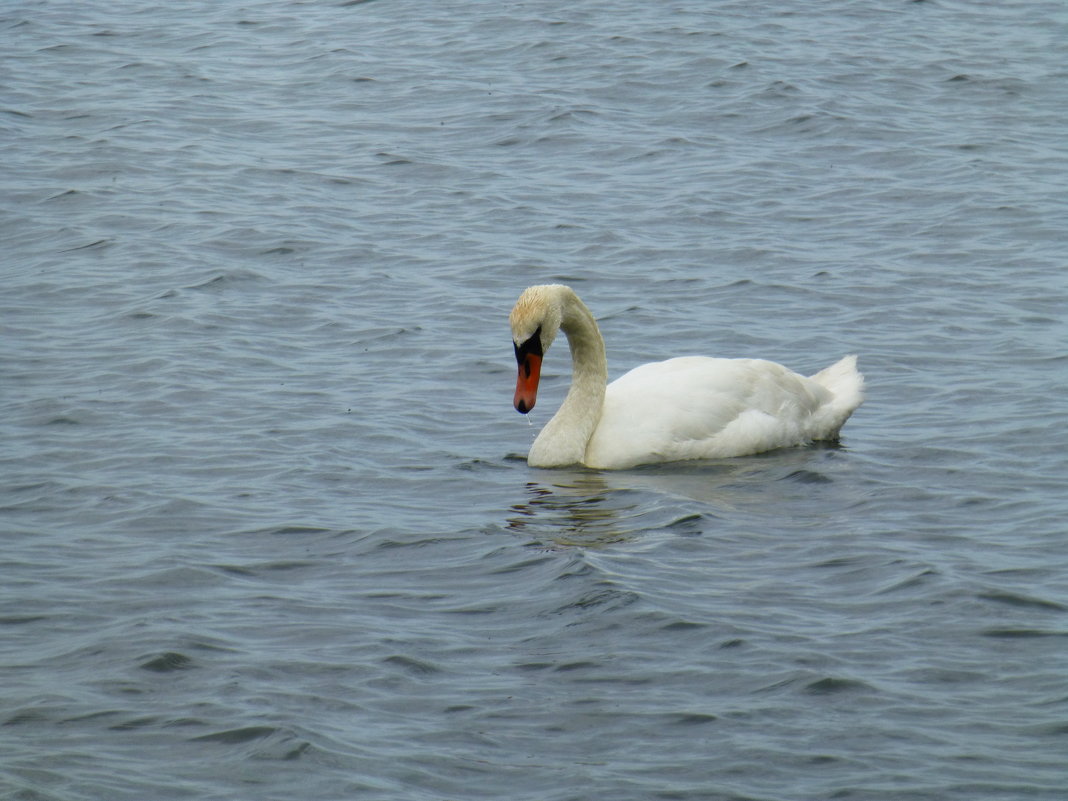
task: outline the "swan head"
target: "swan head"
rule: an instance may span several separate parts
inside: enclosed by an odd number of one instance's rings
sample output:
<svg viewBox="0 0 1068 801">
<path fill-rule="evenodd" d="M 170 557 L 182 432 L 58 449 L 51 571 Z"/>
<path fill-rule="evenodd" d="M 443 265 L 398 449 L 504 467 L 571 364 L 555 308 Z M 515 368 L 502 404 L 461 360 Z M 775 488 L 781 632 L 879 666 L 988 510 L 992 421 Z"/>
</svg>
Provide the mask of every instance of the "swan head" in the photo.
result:
<svg viewBox="0 0 1068 801">
<path fill-rule="evenodd" d="M 517 411 L 527 414 L 535 405 L 543 356 L 554 340 L 562 324 L 565 295 L 572 290 L 562 285 L 541 285 L 527 288 L 521 295 L 510 313 L 510 323 L 518 370 L 517 384 L 513 402 Z"/>
</svg>

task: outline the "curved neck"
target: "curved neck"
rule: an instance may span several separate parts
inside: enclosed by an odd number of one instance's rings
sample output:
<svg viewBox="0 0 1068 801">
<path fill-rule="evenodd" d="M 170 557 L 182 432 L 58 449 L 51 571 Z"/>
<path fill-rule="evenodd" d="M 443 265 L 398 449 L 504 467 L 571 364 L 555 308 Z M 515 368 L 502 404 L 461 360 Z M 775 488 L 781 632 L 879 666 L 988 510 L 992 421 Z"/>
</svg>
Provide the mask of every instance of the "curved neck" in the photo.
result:
<svg viewBox="0 0 1068 801">
<path fill-rule="evenodd" d="M 607 379 L 607 363 L 604 342 L 593 315 L 572 290 L 567 290 L 562 296 L 560 329 L 567 336 L 572 358 L 572 382 L 567 395 L 558 411 L 544 428 L 532 447 L 529 459 L 537 466 L 558 466 L 582 463 L 587 444 L 599 421 L 603 408 Z"/>
<path fill-rule="evenodd" d="M 573 292 L 563 308 L 561 329 L 567 337 L 572 357 L 572 384 L 560 411 L 569 406 L 580 406 L 596 411 L 596 416 L 590 430 L 590 435 L 601 413 L 607 380 L 607 363 L 604 341 L 592 313 Z"/>
</svg>

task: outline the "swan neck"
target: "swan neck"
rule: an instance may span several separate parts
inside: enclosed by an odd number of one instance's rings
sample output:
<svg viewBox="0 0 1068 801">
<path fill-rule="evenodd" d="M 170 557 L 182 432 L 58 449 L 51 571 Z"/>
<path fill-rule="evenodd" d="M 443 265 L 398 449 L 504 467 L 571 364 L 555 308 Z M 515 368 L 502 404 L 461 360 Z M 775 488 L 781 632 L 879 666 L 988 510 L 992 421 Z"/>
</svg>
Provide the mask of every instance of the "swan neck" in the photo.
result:
<svg viewBox="0 0 1068 801">
<path fill-rule="evenodd" d="M 570 401 L 592 407 L 599 416 L 604 397 L 607 378 L 607 364 L 604 342 L 593 315 L 577 296 L 572 294 L 563 311 L 561 329 L 567 337 L 572 359 L 572 385 L 564 404 Z"/>
<path fill-rule="evenodd" d="M 531 465 L 544 467 L 563 466 L 583 463 L 588 443 L 600 420 L 606 391 L 607 367 L 604 342 L 593 316 L 577 296 L 568 289 L 562 302 L 560 328 L 567 337 L 572 358 L 572 382 L 566 397 L 556 414 L 546 425 L 532 447 L 528 460 Z"/>
</svg>

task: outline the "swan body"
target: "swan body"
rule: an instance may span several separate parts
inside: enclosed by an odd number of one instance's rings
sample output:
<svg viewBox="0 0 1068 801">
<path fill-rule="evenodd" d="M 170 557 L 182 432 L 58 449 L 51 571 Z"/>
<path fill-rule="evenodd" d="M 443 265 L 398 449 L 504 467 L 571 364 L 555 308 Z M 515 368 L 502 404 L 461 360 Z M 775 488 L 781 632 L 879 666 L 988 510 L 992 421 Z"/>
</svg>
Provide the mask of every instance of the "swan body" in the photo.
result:
<svg viewBox="0 0 1068 801">
<path fill-rule="evenodd" d="M 572 385 L 559 410 L 538 435 L 529 452 L 528 463 L 536 467 L 559 467 L 579 464 L 598 469 L 623 469 L 642 464 L 741 456 L 786 447 L 837 439 L 840 428 L 863 400 L 863 378 L 852 355 L 808 378 L 775 363 L 758 359 L 734 359 L 688 356 L 640 365 L 608 385 L 604 342 L 592 314 L 571 288 L 563 285 L 540 285 L 525 289 L 511 312 L 510 320 L 519 373 L 514 401 L 515 409 L 525 414 L 535 405 L 542 358 L 561 329 L 569 341 L 573 365 Z"/>
</svg>

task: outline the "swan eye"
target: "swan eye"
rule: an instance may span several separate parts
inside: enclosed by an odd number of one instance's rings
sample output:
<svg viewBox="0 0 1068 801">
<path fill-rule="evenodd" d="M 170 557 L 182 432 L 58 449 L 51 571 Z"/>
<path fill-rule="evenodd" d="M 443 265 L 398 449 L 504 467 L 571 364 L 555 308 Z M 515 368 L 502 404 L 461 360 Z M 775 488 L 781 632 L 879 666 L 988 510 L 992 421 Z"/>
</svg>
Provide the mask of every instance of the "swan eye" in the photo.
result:
<svg viewBox="0 0 1068 801">
<path fill-rule="evenodd" d="M 542 329 L 540 325 L 535 332 L 523 343 L 520 345 L 513 342 L 516 359 L 519 364 L 522 364 L 525 356 L 530 355 L 543 356 L 543 351 L 541 339 L 541 333 Z"/>
</svg>

